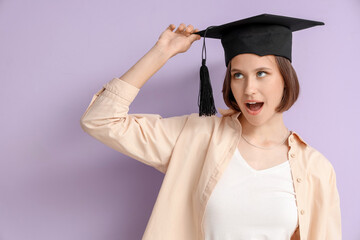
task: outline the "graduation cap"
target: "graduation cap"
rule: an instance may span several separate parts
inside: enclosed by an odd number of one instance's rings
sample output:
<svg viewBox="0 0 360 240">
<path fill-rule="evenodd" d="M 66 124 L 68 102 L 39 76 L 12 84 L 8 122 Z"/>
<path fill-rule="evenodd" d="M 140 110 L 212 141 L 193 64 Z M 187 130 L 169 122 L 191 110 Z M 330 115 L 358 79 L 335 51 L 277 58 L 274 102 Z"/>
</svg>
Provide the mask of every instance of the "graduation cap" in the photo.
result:
<svg viewBox="0 0 360 240">
<path fill-rule="evenodd" d="M 202 65 L 200 69 L 200 86 L 198 102 L 199 110 L 199 116 L 205 115 L 210 116 L 216 113 L 208 69 L 206 65 L 206 53 L 205 38 L 213 38 L 220 39 L 225 52 L 225 62 L 226 68 L 232 58 L 241 53 L 253 53 L 260 56 L 269 55 L 273 55 L 285 57 L 291 62 L 292 36 L 292 32 L 312 27 L 318 25 L 324 25 L 323 22 L 277 15 L 269 14 L 263 14 L 247 18 L 240 20 L 217 26 L 210 26 L 203 30 L 191 34 L 197 34 L 204 37 L 202 53 Z"/>
</svg>

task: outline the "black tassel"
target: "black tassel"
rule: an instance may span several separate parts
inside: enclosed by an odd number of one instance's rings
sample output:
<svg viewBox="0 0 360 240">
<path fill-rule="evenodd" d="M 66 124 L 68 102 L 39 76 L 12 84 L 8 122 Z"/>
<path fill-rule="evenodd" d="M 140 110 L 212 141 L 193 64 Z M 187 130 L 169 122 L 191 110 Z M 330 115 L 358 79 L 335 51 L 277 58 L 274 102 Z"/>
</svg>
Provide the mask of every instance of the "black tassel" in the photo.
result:
<svg viewBox="0 0 360 240">
<path fill-rule="evenodd" d="M 205 30 L 204 37 L 202 53 L 202 65 L 200 69 L 200 85 L 198 101 L 199 111 L 199 116 L 206 115 L 204 116 L 208 116 L 215 115 L 217 112 L 215 106 L 212 89 L 209 73 L 208 69 L 206 65 L 206 50 L 205 39 L 208 29 L 215 27 L 216 26 L 210 26 Z M 205 59 L 204 56 L 204 51 L 205 53 Z"/>
<path fill-rule="evenodd" d="M 207 68 L 205 59 L 202 60 L 202 65 L 200 69 L 200 86 L 198 103 L 199 107 L 199 116 L 205 115 L 208 116 L 215 115 L 217 111 L 215 107 L 213 95 L 212 88 L 210 80 L 208 68 Z"/>
</svg>

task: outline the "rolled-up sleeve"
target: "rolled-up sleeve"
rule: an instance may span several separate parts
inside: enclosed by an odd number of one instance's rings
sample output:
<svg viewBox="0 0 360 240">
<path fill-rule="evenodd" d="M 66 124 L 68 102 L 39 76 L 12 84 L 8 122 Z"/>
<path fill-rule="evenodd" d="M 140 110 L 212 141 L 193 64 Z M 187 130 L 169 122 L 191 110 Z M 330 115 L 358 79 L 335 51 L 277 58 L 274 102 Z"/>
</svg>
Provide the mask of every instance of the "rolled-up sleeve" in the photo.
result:
<svg viewBox="0 0 360 240">
<path fill-rule="evenodd" d="M 328 202 L 329 203 L 328 208 L 328 216 L 326 220 L 327 221 L 326 230 L 326 239 L 331 240 L 341 240 L 342 238 L 341 221 L 340 200 L 340 199 L 337 186 L 336 178 L 336 174 L 334 169 L 332 165 L 331 165 L 329 177 L 329 181 Z"/>
<path fill-rule="evenodd" d="M 91 102 L 82 116 L 80 122 L 82 129 L 91 136 L 110 147 L 126 155 L 143 163 L 153 167 L 163 173 L 165 173 L 171 157 L 173 149 L 179 136 L 187 121 L 189 115 L 185 115 L 166 118 L 162 118 L 159 114 L 128 114 L 130 105 L 137 95 L 140 89 L 118 78 L 113 78 L 110 82 L 106 83 L 97 93 L 93 95 Z"/>
</svg>

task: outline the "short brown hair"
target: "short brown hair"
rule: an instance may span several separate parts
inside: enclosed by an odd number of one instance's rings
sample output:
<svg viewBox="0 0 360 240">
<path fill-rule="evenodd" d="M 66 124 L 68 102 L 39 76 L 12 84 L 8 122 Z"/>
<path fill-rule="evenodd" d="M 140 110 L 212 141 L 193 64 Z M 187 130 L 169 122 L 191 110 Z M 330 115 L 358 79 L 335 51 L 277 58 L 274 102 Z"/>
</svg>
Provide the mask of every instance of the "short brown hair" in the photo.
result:
<svg viewBox="0 0 360 240">
<path fill-rule="evenodd" d="M 276 62 L 282 76 L 284 80 L 284 90 L 282 98 L 280 102 L 275 111 L 279 112 L 283 112 L 289 109 L 296 101 L 299 95 L 300 88 L 298 80 L 297 75 L 291 63 L 287 58 L 279 56 L 275 56 Z M 222 90 L 225 103 L 229 108 L 237 111 L 241 111 L 235 99 L 231 90 L 231 60 L 228 65 Z"/>
</svg>

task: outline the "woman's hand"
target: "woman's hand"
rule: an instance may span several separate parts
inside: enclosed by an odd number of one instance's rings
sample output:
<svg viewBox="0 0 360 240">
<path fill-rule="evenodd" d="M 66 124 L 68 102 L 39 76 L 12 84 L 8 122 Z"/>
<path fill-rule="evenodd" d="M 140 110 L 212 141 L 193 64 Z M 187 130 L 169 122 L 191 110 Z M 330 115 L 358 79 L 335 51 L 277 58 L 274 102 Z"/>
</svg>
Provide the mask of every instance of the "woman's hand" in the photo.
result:
<svg viewBox="0 0 360 240">
<path fill-rule="evenodd" d="M 191 24 L 187 26 L 183 23 L 181 23 L 174 33 L 173 30 L 177 27 L 173 24 L 170 24 L 168 28 L 161 34 L 156 44 L 162 51 L 167 51 L 170 55 L 171 57 L 176 55 L 178 53 L 186 52 L 190 47 L 193 42 L 201 39 L 201 36 L 196 34 L 192 34 L 192 33 L 200 31 L 198 29 L 194 29 L 192 25 Z"/>
</svg>

